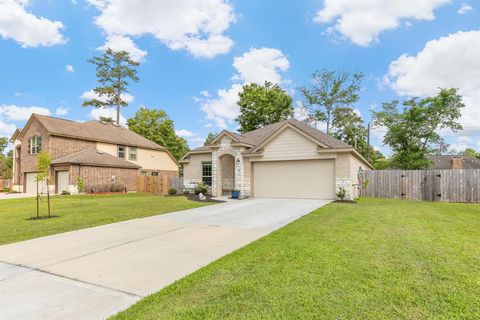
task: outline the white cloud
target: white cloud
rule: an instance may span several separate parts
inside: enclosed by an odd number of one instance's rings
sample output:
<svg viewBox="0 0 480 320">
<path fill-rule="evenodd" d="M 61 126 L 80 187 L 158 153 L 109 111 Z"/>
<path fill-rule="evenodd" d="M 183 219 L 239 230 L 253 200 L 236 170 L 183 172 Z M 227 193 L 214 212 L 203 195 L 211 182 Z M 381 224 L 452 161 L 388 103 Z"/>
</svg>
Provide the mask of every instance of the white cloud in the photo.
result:
<svg viewBox="0 0 480 320">
<path fill-rule="evenodd" d="M 5 39 L 12 39 L 25 48 L 29 47 L 50 46 L 64 43 L 67 41 L 60 32 L 64 27 L 62 23 L 58 21 L 53 21 L 43 17 L 38 17 L 26 11 L 29 1 L 27 0 L 0 0 L 0 36 Z"/>
<path fill-rule="evenodd" d="M 5 137 L 10 138 L 13 134 L 16 129 L 16 126 L 12 124 L 8 124 L 4 122 L 0 119 L 0 137 Z"/>
<path fill-rule="evenodd" d="M 93 90 L 90 90 L 85 92 L 79 97 L 85 100 L 90 99 L 96 99 L 104 102 L 106 101 L 106 97 L 101 97 L 96 94 Z M 134 96 L 128 93 L 122 93 L 121 96 L 122 100 L 127 101 L 125 102 L 130 103 L 134 101 Z"/>
<path fill-rule="evenodd" d="M 99 10 L 100 14 L 95 20 L 96 24 L 109 36 L 137 37 L 145 35 L 151 35 L 173 50 L 185 50 L 196 57 L 210 58 L 220 54 L 229 52 L 234 42 L 224 34 L 236 19 L 232 6 L 228 0 L 178 0 L 174 1 L 166 0 L 87 0 Z"/>
<path fill-rule="evenodd" d="M 71 73 L 75 72 L 75 70 L 73 66 L 71 65 L 66 65 L 65 68 L 66 71 Z"/>
<path fill-rule="evenodd" d="M 67 107 L 58 107 L 55 112 L 55 115 L 58 116 L 67 115 L 69 111 L 69 108 Z"/>
<path fill-rule="evenodd" d="M 474 142 L 473 139 L 467 136 L 459 136 L 456 140 L 456 142 L 451 144 L 450 143 L 449 149 L 454 153 L 461 153 L 471 146 L 472 143 Z"/>
<path fill-rule="evenodd" d="M 234 80 L 238 80 L 247 83 L 254 83 L 263 84 L 265 80 L 267 80 L 273 83 L 282 83 L 282 77 L 281 72 L 286 72 L 289 68 L 289 61 L 280 50 L 272 48 L 262 48 L 258 49 L 252 48 L 249 51 L 238 57 L 234 58 L 233 66 L 237 70 L 238 74 L 234 75 Z"/>
<path fill-rule="evenodd" d="M 466 3 L 463 3 L 459 9 L 457 11 L 458 14 L 463 15 L 468 13 L 473 10 L 473 7 L 470 5 Z"/>
<path fill-rule="evenodd" d="M 389 85 L 396 93 L 406 96 L 417 96 L 421 97 L 434 95 L 438 93 L 438 88 L 458 88 L 464 99 L 466 106 L 462 111 L 462 116 L 460 120 L 464 127 L 464 132 L 475 133 L 480 133 L 480 114 L 479 110 L 480 104 L 480 30 L 475 31 L 459 32 L 427 42 L 424 48 L 415 55 L 404 54 L 390 64 L 388 74 L 385 79 Z"/>
<path fill-rule="evenodd" d="M 317 12 L 314 21 L 320 23 L 331 23 L 334 25 L 327 28 L 326 34 L 338 33 L 349 39 L 355 44 L 362 46 L 366 46 L 378 40 L 380 33 L 386 30 L 391 30 L 399 28 L 403 25 L 407 26 L 410 22 L 406 19 L 417 20 L 434 20 L 434 10 L 451 2 L 451 0 L 391 0 L 387 1 L 383 0 L 325 0 L 323 8 Z"/>
<path fill-rule="evenodd" d="M 45 115 L 50 115 L 51 113 L 49 109 L 41 107 L 33 106 L 25 107 L 13 105 L 7 105 L 3 104 L 5 105 L 0 105 L 0 116 L 6 119 L 14 121 L 23 121 L 28 120 L 33 113 Z"/>
<path fill-rule="evenodd" d="M 105 44 L 97 49 L 98 50 L 104 51 L 109 48 L 115 51 L 125 51 L 129 53 L 131 58 L 135 61 L 142 62 L 147 54 L 147 51 L 142 50 L 138 48 L 131 38 L 119 35 L 112 35 L 107 37 L 107 40 Z"/>
<path fill-rule="evenodd" d="M 183 137 L 192 137 L 198 135 L 190 131 L 185 129 L 180 129 L 182 130 L 177 130 L 175 131 L 176 135 Z"/>
<path fill-rule="evenodd" d="M 104 107 L 100 107 L 102 108 L 93 108 L 90 113 L 90 117 L 96 120 L 100 120 L 100 117 L 109 117 L 113 119 L 115 121 L 117 116 L 117 112 L 116 108 Z M 126 127 L 127 125 L 127 121 L 125 117 L 120 114 L 120 123 L 121 125 Z"/>
<path fill-rule="evenodd" d="M 244 84 L 251 83 L 263 84 L 266 81 L 282 84 L 289 82 L 284 79 L 283 75 L 289 68 L 289 61 L 280 50 L 271 48 L 251 48 L 249 51 L 240 56 L 234 58 L 233 67 L 237 70 L 232 79 L 234 82 L 230 88 L 218 90 L 215 97 L 204 96 L 204 99 L 200 99 L 201 108 L 206 114 L 206 118 L 215 122 L 218 128 L 225 129 L 237 118 L 239 111 L 239 106 L 237 105 L 238 95 L 241 91 Z"/>
</svg>

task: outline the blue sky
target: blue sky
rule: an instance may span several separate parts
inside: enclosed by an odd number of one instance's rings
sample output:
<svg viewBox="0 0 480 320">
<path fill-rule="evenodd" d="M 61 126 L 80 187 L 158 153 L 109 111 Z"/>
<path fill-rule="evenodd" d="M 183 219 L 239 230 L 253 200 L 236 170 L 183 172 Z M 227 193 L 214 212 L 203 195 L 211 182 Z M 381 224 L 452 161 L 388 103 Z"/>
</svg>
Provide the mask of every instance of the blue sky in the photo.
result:
<svg viewBox="0 0 480 320">
<path fill-rule="evenodd" d="M 454 149 L 459 150 L 468 146 L 480 149 L 480 24 L 480 5 L 477 0 L 460 1 L 452 0 L 372 0 L 367 6 L 363 0 L 293 0 L 289 1 L 257 0 L 228 1 L 224 0 L 87 0 L 66 1 L 54 0 L 0 0 L 0 135 L 10 135 L 15 127 L 22 127 L 33 111 L 85 122 L 110 111 L 81 108 L 82 99 L 96 84 L 94 67 L 86 60 L 101 53 L 104 46 L 130 51 L 141 63 L 139 71 L 140 82 L 132 85 L 129 90 L 133 100 L 122 112 L 124 118 L 130 118 L 140 106 L 164 109 L 175 122 L 176 129 L 195 147 L 202 143 L 208 132 L 237 128 L 234 119 L 236 115 L 235 97 L 242 84 L 267 80 L 278 82 L 293 96 L 297 107 L 301 106 L 297 86 L 308 85 L 310 73 L 323 68 L 350 71 L 362 71 L 365 75 L 361 97 L 356 107 L 367 122 L 370 118 L 370 109 L 378 108 L 382 102 L 414 96 L 434 95 L 438 87 L 458 87 L 465 97 L 466 107 L 461 121 L 466 129 L 460 133 L 441 132 Z M 373 145 L 387 152 L 381 143 L 382 128 L 373 132 Z"/>
</svg>

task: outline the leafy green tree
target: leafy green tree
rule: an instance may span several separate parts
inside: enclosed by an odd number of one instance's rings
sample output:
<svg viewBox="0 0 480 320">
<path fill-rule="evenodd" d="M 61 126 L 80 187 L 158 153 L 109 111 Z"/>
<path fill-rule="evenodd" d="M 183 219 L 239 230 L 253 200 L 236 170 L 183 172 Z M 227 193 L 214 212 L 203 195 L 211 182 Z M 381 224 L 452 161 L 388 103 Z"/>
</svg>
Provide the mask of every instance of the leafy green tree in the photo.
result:
<svg viewBox="0 0 480 320">
<path fill-rule="evenodd" d="M 127 122 L 129 129 L 150 140 L 164 147 L 171 152 L 176 159 L 179 159 L 189 151 L 189 148 L 187 142 L 184 138 L 180 137 L 175 134 L 174 122 L 168 116 L 165 111 L 157 109 L 149 109 L 142 107 L 135 113 L 134 117 L 127 120 Z"/>
<path fill-rule="evenodd" d="M 0 137 L 0 154 L 3 154 L 6 149 L 7 145 L 8 145 L 8 139 L 5 137 Z"/>
<path fill-rule="evenodd" d="M 39 182 L 46 181 L 47 189 L 48 216 L 50 219 L 51 215 L 50 197 L 49 188 L 49 183 L 51 179 L 50 170 L 52 159 L 50 155 L 47 151 L 41 151 L 37 157 L 36 169 L 39 171 L 36 177 L 37 184 Z M 38 201 L 39 197 L 38 190 L 37 191 L 37 218 L 39 218 L 39 203 Z"/>
<path fill-rule="evenodd" d="M 251 131 L 262 127 L 271 124 L 287 119 L 292 116 L 294 112 L 293 108 L 292 99 L 278 84 L 273 84 L 265 80 L 264 86 L 253 83 L 249 84 L 243 86 L 243 90 L 239 94 L 239 100 L 237 103 L 240 107 L 240 114 L 237 119 L 240 125 L 239 131 L 243 133 Z"/>
<path fill-rule="evenodd" d="M 125 51 L 114 51 L 108 48 L 102 56 L 87 60 L 96 66 L 96 76 L 100 85 L 92 90 L 97 94 L 98 98 L 94 98 L 83 102 L 82 106 L 86 107 L 91 106 L 98 108 L 116 106 L 117 111 L 116 124 L 120 125 L 120 108 L 128 106 L 128 103 L 122 98 L 122 94 L 128 93 L 129 80 L 136 82 L 140 81 L 136 69 L 139 63 L 131 59 L 129 53 Z"/>
<path fill-rule="evenodd" d="M 326 122 L 326 128 L 327 134 L 330 134 L 333 127 L 334 113 L 335 109 L 342 107 L 350 107 L 359 100 L 359 92 L 361 88 L 361 83 L 363 78 L 363 74 L 358 72 L 353 73 L 345 72 L 340 72 L 328 70 L 315 71 L 311 76 L 311 88 L 301 87 L 299 89 L 304 98 L 304 105 L 308 115 L 308 119 L 309 123 L 320 121 Z"/>
<path fill-rule="evenodd" d="M 210 132 L 207 137 L 204 143 L 205 146 L 209 144 L 215 139 L 218 134 L 213 132 Z"/>
<path fill-rule="evenodd" d="M 379 126 L 383 126 L 387 128 L 387 132 L 384 138 L 383 142 L 391 148 L 394 153 L 391 159 L 391 166 L 395 168 L 406 169 L 423 169 L 428 168 L 431 164 L 426 155 L 431 153 L 435 146 L 444 142 L 442 138 L 438 133 L 438 129 L 449 129 L 455 132 L 462 129 L 461 125 L 458 121 L 461 115 L 461 110 L 464 106 L 461 95 L 459 95 L 457 89 L 441 89 L 438 95 L 434 97 L 428 97 L 424 99 L 413 98 L 408 100 L 403 103 L 403 111 L 399 111 L 399 102 L 384 103 L 382 112 L 374 112 L 375 124 Z"/>
<path fill-rule="evenodd" d="M 11 150 L 5 155 L 4 153 L 7 147 L 8 143 L 8 139 L 4 137 L 0 137 L 0 179 L 9 179 L 12 177 L 13 155 L 13 151 Z"/>
<path fill-rule="evenodd" d="M 462 155 L 466 155 L 478 158 L 480 159 L 480 154 L 478 152 L 471 148 L 467 148 L 462 152 L 459 153 Z"/>
</svg>

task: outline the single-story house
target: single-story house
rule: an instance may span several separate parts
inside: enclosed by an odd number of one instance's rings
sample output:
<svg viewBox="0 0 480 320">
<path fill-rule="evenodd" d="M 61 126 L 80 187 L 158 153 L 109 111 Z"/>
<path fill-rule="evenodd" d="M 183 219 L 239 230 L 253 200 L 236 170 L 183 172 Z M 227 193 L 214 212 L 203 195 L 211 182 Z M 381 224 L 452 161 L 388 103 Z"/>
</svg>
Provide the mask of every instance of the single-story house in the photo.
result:
<svg viewBox="0 0 480 320">
<path fill-rule="evenodd" d="M 157 176 L 164 172 L 169 175 L 178 175 L 179 164 L 166 148 L 151 141 L 124 127 L 108 122 L 96 121 L 80 122 L 34 114 L 29 119 L 23 129 L 17 129 L 10 140 L 14 144 L 13 167 L 13 191 L 36 194 L 37 186 L 36 177 L 38 173 L 36 166 L 37 158 L 40 151 L 45 150 L 52 156 L 51 176 L 49 189 L 52 194 L 67 191 L 73 193 L 77 192 L 77 177 L 83 178 L 87 190 L 108 188 L 113 186 L 131 191 L 136 191 L 136 178 L 140 175 L 148 175 Z M 39 191 L 45 193 L 47 187 L 46 183 L 39 183 Z"/>
<path fill-rule="evenodd" d="M 432 155 L 427 157 L 432 163 L 429 169 L 441 170 L 446 169 L 480 169 L 480 159 L 472 156 L 466 155 Z"/>
<path fill-rule="evenodd" d="M 358 194 L 358 169 L 372 169 L 371 165 L 352 147 L 298 120 L 290 119 L 242 134 L 223 130 L 210 144 L 188 152 L 179 162 L 183 165 L 184 183 L 188 185 L 202 182 L 210 186 L 212 194 L 216 196 L 228 194 L 231 189 L 239 190 L 243 196 L 282 198 L 299 198 L 334 199 L 337 191 L 341 188 L 345 188 L 349 198 L 356 198 Z"/>
</svg>

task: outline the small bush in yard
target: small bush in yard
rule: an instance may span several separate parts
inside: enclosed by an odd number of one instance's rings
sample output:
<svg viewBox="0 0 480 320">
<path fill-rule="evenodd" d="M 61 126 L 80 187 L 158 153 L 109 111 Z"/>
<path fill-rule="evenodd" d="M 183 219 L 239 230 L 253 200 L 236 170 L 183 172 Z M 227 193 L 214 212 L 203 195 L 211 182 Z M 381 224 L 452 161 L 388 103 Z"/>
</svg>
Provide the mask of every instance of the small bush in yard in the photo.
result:
<svg viewBox="0 0 480 320">
<path fill-rule="evenodd" d="M 206 194 L 208 191 L 208 186 L 205 184 L 201 183 L 199 184 L 195 187 L 194 192 L 196 195 L 201 194 L 199 193 Z"/>
<path fill-rule="evenodd" d="M 65 190 L 64 189 L 61 193 L 61 195 L 67 196 L 65 195 L 70 195 L 70 192 L 69 192 Z"/>
<path fill-rule="evenodd" d="M 85 182 L 83 178 L 79 176 L 78 175 L 76 182 L 76 186 L 79 194 L 80 193 L 81 193 L 85 191 Z"/>
<path fill-rule="evenodd" d="M 118 184 L 113 184 L 111 187 L 110 191 L 113 192 L 124 192 L 126 188 L 122 185 Z"/>
<path fill-rule="evenodd" d="M 171 188 L 168 190 L 168 194 L 171 196 L 175 195 L 177 194 L 177 190 L 175 188 Z"/>
<path fill-rule="evenodd" d="M 336 193 L 336 197 L 342 201 L 344 201 L 347 195 L 347 192 L 345 188 L 341 187 L 340 187 L 338 192 Z"/>
</svg>

